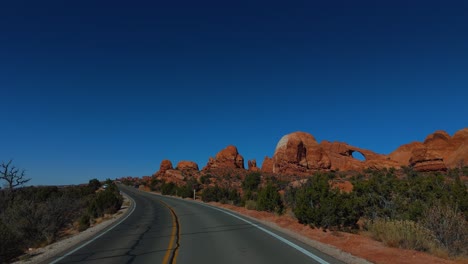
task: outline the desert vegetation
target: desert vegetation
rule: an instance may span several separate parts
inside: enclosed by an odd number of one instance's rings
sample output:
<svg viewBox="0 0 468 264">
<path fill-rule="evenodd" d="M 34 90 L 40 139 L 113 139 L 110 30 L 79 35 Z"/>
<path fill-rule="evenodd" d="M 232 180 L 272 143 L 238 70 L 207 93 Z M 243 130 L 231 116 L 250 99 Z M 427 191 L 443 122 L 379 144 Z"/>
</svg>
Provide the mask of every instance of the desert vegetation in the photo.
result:
<svg viewBox="0 0 468 264">
<path fill-rule="evenodd" d="M 409 167 L 398 169 L 367 169 L 361 172 L 317 172 L 309 177 L 295 182 L 280 180 L 282 176 L 263 175 L 259 172 L 249 172 L 244 177 L 216 175 L 206 175 L 186 181 L 186 185 L 180 186 L 173 183 L 161 182 L 153 179 L 151 183 L 152 189 L 170 195 L 193 197 L 193 189 L 203 201 L 226 203 L 244 207 L 251 210 L 265 211 L 280 214 L 289 211 L 300 223 L 325 230 L 335 230 L 365 234 L 389 246 L 423 251 L 444 257 L 468 257 L 468 197 L 467 188 L 461 177 L 468 174 L 468 167 L 451 169 L 446 172 L 418 172 Z M 336 187 L 336 182 L 349 182 L 353 186 L 349 191 Z"/>
<path fill-rule="evenodd" d="M 377 240 L 381 241 L 390 246 L 425 251 L 438 255 L 459 256 L 468 256 L 468 224 L 467 220 L 468 212 L 468 197 L 467 188 L 460 178 L 460 174 L 449 177 L 441 173 L 426 173 L 416 172 L 407 167 L 401 171 L 391 170 L 367 170 L 350 178 L 353 185 L 352 191 L 346 192 L 331 187 L 330 183 L 337 175 L 333 173 L 317 173 L 298 188 L 287 187 L 285 198 L 288 205 L 293 211 L 299 222 L 318 228 L 342 230 L 356 232 L 360 229 L 364 230 Z"/>
<path fill-rule="evenodd" d="M 10 189 L 10 185 L 0 191 L 0 263 L 9 262 L 23 253 L 26 249 L 43 246 L 54 242 L 67 234 L 66 230 L 85 230 L 99 217 L 117 212 L 121 207 L 123 200 L 116 186 L 109 180 L 105 183 L 109 186 L 105 189 L 101 188 L 101 182 L 94 178 L 87 185 L 59 187 L 55 186 L 29 187 L 22 187 L 18 184 Z M 24 171 L 18 171 L 15 176 L 23 176 L 22 180 L 26 179 Z M 9 164 L 11 170 L 11 162 L 2 165 Z"/>
</svg>

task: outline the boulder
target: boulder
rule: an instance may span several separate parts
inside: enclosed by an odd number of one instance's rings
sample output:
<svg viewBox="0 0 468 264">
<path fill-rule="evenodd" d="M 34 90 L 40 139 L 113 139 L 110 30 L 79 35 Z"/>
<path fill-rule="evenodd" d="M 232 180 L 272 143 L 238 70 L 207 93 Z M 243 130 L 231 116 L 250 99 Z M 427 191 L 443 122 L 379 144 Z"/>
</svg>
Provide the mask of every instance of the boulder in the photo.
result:
<svg viewBox="0 0 468 264">
<path fill-rule="evenodd" d="M 180 161 L 177 165 L 176 169 L 178 170 L 185 171 L 199 171 L 199 167 L 198 167 L 197 163 L 196 163 L 192 161 Z"/>
<path fill-rule="evenodd" d="M 244 159 L 238 152 L 237 147 L 230 145 L 216 154 L 215 158 L 210 157 L 208 163 L 203 169 L 204 171 L 212 169 L 244 169 Z"/>
</svg>

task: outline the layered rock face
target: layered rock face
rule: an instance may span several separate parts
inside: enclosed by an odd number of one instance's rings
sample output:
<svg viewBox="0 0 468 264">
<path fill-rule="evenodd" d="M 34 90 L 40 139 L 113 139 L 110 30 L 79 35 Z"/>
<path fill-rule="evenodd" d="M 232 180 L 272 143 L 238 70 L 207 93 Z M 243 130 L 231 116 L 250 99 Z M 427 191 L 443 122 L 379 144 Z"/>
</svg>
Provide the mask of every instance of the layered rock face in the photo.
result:
<svg viewBox="0 0 468 264">
<path fill-rule="evenodd" d="M 409 161 L 409 165 L 413 167 L 417 171 L 443 171 L 447 170 L 443 157 L 439 155 L 436 151 L 430 150 L 426 148 L 419 148 L 412 151 L 412 155 Z"/>
<path fill-rule="evenodd" d="M 390 158 L 396 160 L 403 166 L 411 166 L 418 171 L 443 171 L 450 168 L 466 165 L 468 164 L 468 127 L 455 133 L 453 137 L 444 131 L 437 131 L 426 138 L 424 142 L 415 142 L 401 146 L 389 155 Z"/>
<path fill-rule="evenodd" d="M 207 165 L 203 169 L 203 171 L 214 169 L 244 169 L 244 159 L 238 152 L 237 147 L 230 145 L 216 154 L 215 158 L 210 158 Z"/>
</svg>

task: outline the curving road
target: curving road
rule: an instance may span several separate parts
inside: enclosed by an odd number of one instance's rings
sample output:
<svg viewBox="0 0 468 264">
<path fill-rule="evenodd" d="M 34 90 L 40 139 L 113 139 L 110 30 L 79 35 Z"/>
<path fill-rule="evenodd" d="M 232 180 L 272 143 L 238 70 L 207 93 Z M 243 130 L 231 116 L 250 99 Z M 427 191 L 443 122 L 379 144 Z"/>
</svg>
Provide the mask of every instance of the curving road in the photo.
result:
<svg viewBox="0 0 468 264">
<path fill-rule="evenodd" d="M 128 216 L 115 226 L 105 230 L 91 241 L 87 241 L 68 252 L 46 262 L 51 263 L 177 263 L 183 264 L 238 263 L 343 263 L 303 243 L 251 220 L 228 211 L 197 202 L 152 194 L 121 185 L 120 189 L 131 197 L 136 205 Z"/>
</svg>

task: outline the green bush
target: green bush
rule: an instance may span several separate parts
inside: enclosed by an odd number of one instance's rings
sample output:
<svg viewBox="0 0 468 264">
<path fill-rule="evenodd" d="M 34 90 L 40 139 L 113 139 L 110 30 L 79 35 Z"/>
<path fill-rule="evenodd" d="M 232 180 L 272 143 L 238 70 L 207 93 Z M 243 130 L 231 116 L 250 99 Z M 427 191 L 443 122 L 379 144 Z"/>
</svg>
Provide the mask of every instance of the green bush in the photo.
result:
<svg viewBox="0 0 468 264">
<path fill-rule="evenodd" d="M 109 188 L 103 191 L 97 193 L 96 197 L 91 205 L 91 215 L 95 217 L 101 217 L 105 214 L 111 214 L 115 213 L 120 209 L 123 202 L 123 199 L 120 194 L 116 191 L 109 187 Z"/>
<path fill-rule="evenodd" d="M 247 175 L 242 183 L 242 189 L 245 191 L 253 191 L 257 190 L 259 183 L 260 185 L 261 179 L 261 174 L 257 172 L 254 172 Z"/>
<path fill-rule="evenodd" d="M 163 182 L 161 186 L 161 193 L 164 195 L 175 195 L 177 191 L 177 187 L 173 182 L 167 183 Z"/>
<path fill-rule="evenodd" d="M 327 175 L 317 174 L 312 177 L 302 186 L 298 188 L 291 188 L 287 190 L 287 197 L 289 205 L 300 223 L 307 224 L 313 227 L 332 228 L 345 229 L 354 228 L 359 219 L 361 210 L 359 207 L 359 202 L 353 194 L 342 193 L 336 189 L 332 189 L 329 184 Z"/>
<path fill-rule="evenodd" d="M 282 199 L 281 198 L 277 188 L 271 183 L 268 183 L 265 187 L 260 190 L 258 194 L 257 205 L 257 209 L 261 211 L 275 212 L 279 214 L 281 214 L 282 213 L 284 208 Z"/>
<path fill-rule="evenodd" d="M 101 186 L 101 185 L 100 181 L 96 179 L 93 179 L 89 181 L 88 186 L 89 187 L 95 191 L 99 189 Z"/>
<path fill-rule="evenodd" d="M 216 186 L 212 187 L 208 187 L 203 190 L 201 197 L 203 202 L 219 202 L 233 204 L 238 204 L 240 201 L 240 197 L 238 192 L 234 189 L 229 190 L 229 189 L 218 187 L 220 186 Z"/>
<path fill-rule="evenodd" d="M 216 186 L 212 187 L 208 187 L 203 190 L 201 197 L 203 202 L 218 202 L 223 197 L 221 188 L 217 187 L 219 186 Z"/>
</svg>

